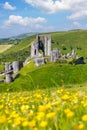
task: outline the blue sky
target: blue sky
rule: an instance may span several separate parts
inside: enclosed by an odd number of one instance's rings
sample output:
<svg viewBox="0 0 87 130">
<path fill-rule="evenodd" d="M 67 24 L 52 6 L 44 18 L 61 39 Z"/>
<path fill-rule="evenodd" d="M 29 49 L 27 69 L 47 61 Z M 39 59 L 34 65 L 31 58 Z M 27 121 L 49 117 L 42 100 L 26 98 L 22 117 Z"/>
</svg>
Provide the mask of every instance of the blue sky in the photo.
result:
<svg viewBox="0 0 87 130">
<path fill-rule="evenodd" d="M 75 29 L 87 29 L 87 0 L 0 0 L 0 38 L 4 38 L 16 35 L 23 33 L 36 32 L 44 32 L 55 31 L 59 31 Z"/>
</svg>

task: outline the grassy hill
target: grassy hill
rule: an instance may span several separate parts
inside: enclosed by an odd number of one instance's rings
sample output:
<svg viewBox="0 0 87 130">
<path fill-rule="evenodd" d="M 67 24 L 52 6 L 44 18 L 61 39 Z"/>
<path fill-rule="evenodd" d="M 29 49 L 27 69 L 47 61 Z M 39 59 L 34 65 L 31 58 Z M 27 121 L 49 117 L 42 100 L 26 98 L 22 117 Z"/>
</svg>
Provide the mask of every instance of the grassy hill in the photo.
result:
<svg viewBox="0 0 87 130">
<path fill-rule="evenodd" d="M 19 40 L 20 41 L 16 44 L 13 44 L 11 48 L 10 48 L 4 52 L 0 54 L 0 67 L 1 65 L 0 70 L 1 71 L 3 71 L 3 67 L 5 62 L 10 62 L 18 60 L 19 61 L 24 61 L 30 54 L 30 44 L 35 38 L 35 36 L 31 36 L 31 37 L 25 39 Z"/>
<path fill-rule="evenodd" d="M 0 45 L 0 53 L 1 53 L 11 48 L 13 46 L 11 45 Z"/>
<path fill-rule="evenodd" d="M 73 85 L 78 84 L 79 86 L 85 83 L 86 85 L 87 81 L 87 73 L 86 75 L 87 69 L 87 64 L 83 65 L 74 66 L 64 64 L 64 65 L 56 63 L 51 63 L 44 65 L 40 67 L 37 67 L 32 63 L 23 68 L 19 73 L 19 78 L 17 79 L 12 83 L 8 85 L 4 83 L 5 84 L 0 84 L 0 91 L 3 91 L 9 89 L 13 91 L 18 90 L 16 91 L 23 90 L 29 90 L 37 88 L 46 88 L 50 87 L 57 86 L 65 85 L 65 87 L 69 87 Z M 87 31 L 81 30 L 77 30 L 75 31 L 61 32 L 49 33 L 52 37 L 52 48 L 56 48 L 60 49 L 63 54 L 70 52 L 71 52 L 72 49 L 75 49 L 79 57 L 80 56 L 84 56 L 86 64 L 87 62 Z M 12 46 L 11 48 L 4 52 L 0 54 L 0 71 L 4 69 L 4 63 L 7 62 L 11 62 L 15 60 L 25 61 L 26 57 L 30 55 L 30 44 L 34 39 L 35 41 L 35 36 L 33 36 L 28 38 L 20 40 L 18 44 Z"/>
<path fill-rule="evenodd" d="M 87 72 L 87 64 L 81 65 L 71 65 L 64 63 L 65 64 L 53 63 L 48 63 L 39 67 L 36 67 L 34 63 L 30 62 L 18 72 L 19 77 L 13 82 L 9 84 L 3 83 L 0 84 L 0 103 L 1 101 L 0 109 L 1 113 L 0 114 L 0 129 L 3 130 L 9 130 L 7 129 L 16 130 L 33 130 L 31 129 L 38 130 L 46 130 L 50 129 L 55 130 L 86 130 L 87 128 Z M 52 33 L 52 48 L 56 47 L 60 49 L 62 53 L 66 53 L 72 49 L 74 48 L 78 53 L 79 56 L 84 56 L 86 62 L 87 51 L 86 53 L 87 41 L 86 39 L 87 35 L 87 31 L 74 31 L 76 32 L 69 31 L 71 32 L 56 33 Z M 12 61 L 17 59 L 19 60 L 23 60 L 29 55 L 30 45 L 31 41 L 35 39 L 35 37 L 30 37 L 32 38 L 28 38 L 21 41 L 17 45 L 13 45 L 11 48 L 4 52 L 0 54 L 1 62 L 2 64 L 2 59 L 4 64 L 5 61 Z M 2 66 L 4 65 L 0 64 L 0 70 Z"/>
<path fill-rule="evenodd" d="M 53 87 L 57 87 L 64 86 L 66 89 L 66 87 L 81 86 L 85 84 L 87 84 L 87 67 L 86 63 L 85 65 L 76 65 L 78 66 L 72 65 L 66 65 L 66 64 L 64 65 L 55 63 L 51 63 L 38 67 L 35 66 L 34 63 L 31 63 L 29 64 L 23 68 L 22 69 L 19 73 L 19 77 L 13 82 L 9 84 L 5 84 L 5 83 L 0 84 L 0 91 L 5 91 L 9 90 L 12 91 L 16 91 L 33 90 L 38 88 L 40 89 Z"/>
<path fill-rule="evenodd" d="M 87 48 L 86 50 L 87 46 L 87 30 L 75 30 L 75 31 L 59 32 L 51 33 L 47 33 L 50 34 L 52 37 L 52 48 L 56 48 L 60 49 L 63 54 L 65 54 L 71 52 L 72 49 L 75 49 L 77 53 L 78 56 L 83 56 L 85 58 L 85 62 L 87 62 Z M 15 60 L 17 60 L 24 61 L 27 57 L 28 56 L 30 55 L 30 44 L 34 39 L 35 41 L 35 37 L 37 36 L 32 36 L 24 39 L 20 39 L 17 44 L 14 44 L 11 48 L 4 52 L 0 54 L 0 63 L 3 67 L 4 62 L 11 62 Z"/>
<path fill-rule="evenodd" d="M 87 50 L 86 52 L 87 44 L 87 37 L 86 39 L 87 35 L 87 29 L 86 31 L 82 30 L 78 30 L 80 31 L 71 31 L 59 33 L 53 33 L 52 36 L 53 48 L 56 47 L 62 50 L 61 51 L 62 53 L 66 53 L 69 52 L 73 49 L 75 49 L 78 55 L 80 56 L 84 56 L 86 59 L 87 55 Z M 67 50 L 63 50 L 64 46 L 66 49 Z"/>
</svg>

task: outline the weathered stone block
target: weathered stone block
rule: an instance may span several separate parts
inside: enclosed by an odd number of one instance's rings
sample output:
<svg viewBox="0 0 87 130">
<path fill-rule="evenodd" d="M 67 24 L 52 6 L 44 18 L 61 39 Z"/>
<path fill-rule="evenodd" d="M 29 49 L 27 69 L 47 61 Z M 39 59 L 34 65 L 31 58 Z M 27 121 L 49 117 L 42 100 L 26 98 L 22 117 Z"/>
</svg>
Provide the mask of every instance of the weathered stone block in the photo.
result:
<svg viewBox="0 0 87 130">
<path fill-rule="evenodd" d="M 11 83 L 13 80 L 12 76 L 10 75 L 12 74 L 6 74 L 6 83 Z"/>
</svg>

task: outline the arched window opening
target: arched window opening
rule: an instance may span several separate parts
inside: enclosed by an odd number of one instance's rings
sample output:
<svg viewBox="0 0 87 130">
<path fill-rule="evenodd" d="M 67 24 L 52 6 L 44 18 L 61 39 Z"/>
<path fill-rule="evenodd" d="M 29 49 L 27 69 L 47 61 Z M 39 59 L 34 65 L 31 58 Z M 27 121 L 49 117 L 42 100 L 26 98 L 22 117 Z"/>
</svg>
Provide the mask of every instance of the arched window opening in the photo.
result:
<svg viewBox="0 0 87 130">
<path fill-rule="evenodd" d="M 34 55 L 36 55 L 36 50 L 35 48 Z"/>
</svg>

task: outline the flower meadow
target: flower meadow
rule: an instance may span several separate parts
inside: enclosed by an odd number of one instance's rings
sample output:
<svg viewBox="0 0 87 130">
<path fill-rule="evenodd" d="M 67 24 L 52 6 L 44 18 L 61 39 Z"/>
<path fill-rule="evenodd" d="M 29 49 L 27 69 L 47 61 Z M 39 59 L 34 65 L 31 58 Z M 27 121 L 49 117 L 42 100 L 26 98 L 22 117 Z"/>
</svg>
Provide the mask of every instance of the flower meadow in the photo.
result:
<svg viewBox="0 0 87 130">
<path fill-rule="evenodd" d="M 54 89 L 48 89 L 31 91 L 21 92 L 9 92 L 1 93 L 0 96 L 0 130 L 87 130 L 87 90 L 78 88 L 76 89 L 72 89 L 56 88 Z"/>
</svg>

